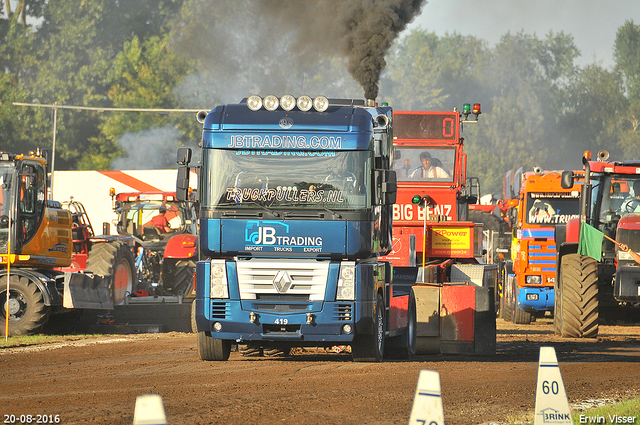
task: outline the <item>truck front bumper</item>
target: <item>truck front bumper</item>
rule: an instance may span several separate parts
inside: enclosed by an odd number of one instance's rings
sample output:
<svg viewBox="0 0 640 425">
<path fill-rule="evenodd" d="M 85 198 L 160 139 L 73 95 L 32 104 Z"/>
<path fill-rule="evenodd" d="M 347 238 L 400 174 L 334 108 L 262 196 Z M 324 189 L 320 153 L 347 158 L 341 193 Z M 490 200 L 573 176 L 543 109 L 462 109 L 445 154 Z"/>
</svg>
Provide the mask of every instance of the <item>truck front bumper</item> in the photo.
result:
<svg viewBox="0 0 640 425">
<path fill-rule="evenodd" d="M 239 343 L 260 341 L 277 343 L 282 342 L 297 346 L 308 346 L 342 344 L 348 344 L 353 341 L 355 334 L 373 333 L 373 304 L 347 301 L 302 303 L 288 306 L 290 311 L 283 312 L 283 306 L 276 306 L 272 303 L 251 301 L 196 299 L 196 311 L 205 314 L 196 314 L 197 330 L 209 332 L 213 338 L 235 341 Z M 279 307 L 279 311 L 267 311 Z M 210 307 L 203 303 L 211 303 Z"/>
<path fill-rule="evenodd" d="M 553 311 L 554 307 L 555 292 L 553 287 L 523 287 L 518 289 L 517 301 L 519 307 L 524 311 L 532 313 L 547 311 Z"/>
</svg>

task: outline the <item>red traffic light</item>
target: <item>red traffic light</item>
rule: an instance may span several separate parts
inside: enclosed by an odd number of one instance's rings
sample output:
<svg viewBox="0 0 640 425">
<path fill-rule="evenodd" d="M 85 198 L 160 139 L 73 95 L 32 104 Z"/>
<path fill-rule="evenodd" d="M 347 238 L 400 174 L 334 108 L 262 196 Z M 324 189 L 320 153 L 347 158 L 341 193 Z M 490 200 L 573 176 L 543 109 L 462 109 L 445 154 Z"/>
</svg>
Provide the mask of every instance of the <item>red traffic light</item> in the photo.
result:
<svg viewBox="0 0 640 425">
<path fill-rule="evenodd" d="M 477 115 L 481 114 L 481 105 L 478 103 L 474 103 L 473 108 L 472 110 L 473 114 Z"/>
</svg>

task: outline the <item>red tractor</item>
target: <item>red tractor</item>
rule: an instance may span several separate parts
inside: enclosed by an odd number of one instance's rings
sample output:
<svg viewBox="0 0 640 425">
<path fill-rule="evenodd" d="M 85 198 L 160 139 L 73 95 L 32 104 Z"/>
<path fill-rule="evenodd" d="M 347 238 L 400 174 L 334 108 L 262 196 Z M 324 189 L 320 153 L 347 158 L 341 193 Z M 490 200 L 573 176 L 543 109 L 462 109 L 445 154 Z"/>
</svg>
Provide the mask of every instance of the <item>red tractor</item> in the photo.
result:
<svg viewBox="0 0 640 425">
<path fill-rule="evenodd" d="M 132 237 L 135 255 L 135 265 L 138 283 L 136 290 L 143 295 L 179 296 L 189 294 L 193 288 L 193 276 L 198 255 L 197 236 L 197 219 L 193 203 L 176 201 L 175 192 L 140 192 L 115 194 L 115 189 L 110 192 L 114 203 L 114 210 L 118 216 L 117 231 L 119 235 Z"/>
</svg>

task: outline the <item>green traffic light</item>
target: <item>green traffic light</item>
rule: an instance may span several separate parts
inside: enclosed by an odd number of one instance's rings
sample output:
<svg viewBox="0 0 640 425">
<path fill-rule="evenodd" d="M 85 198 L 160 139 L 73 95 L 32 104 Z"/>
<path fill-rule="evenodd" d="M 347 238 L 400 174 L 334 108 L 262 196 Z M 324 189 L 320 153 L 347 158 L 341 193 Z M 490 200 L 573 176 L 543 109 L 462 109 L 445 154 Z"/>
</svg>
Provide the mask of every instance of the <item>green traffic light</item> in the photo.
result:
<svg viewBox="0 0 640 425">
<path fill-rule="evenodd" d="M 422 197 L 419 195 L 414 195 L 412 198 L 412 203 L 417 205 L 421 203 Z"/>
<path fill-rule="evenodd" d="M 463 106 L 463 110 L 462 113 L 465 114 L 469 114 L 471 110 L 470 104 L 469 103 L 465 103 Z"/>
</svg>

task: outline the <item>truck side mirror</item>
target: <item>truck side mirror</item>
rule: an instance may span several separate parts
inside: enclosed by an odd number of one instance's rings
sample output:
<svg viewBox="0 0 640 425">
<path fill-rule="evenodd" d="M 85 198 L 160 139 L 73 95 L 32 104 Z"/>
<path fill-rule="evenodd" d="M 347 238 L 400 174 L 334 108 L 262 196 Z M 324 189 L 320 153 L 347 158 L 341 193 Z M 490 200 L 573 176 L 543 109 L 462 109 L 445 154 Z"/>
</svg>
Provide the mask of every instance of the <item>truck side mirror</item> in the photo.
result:
<svg viewBox="0 0 640 425">
<path fill-rule="evenodd" d="M 189 148 L 179 148 L 177 152 L 177 163 L 180 165 L 187 165 L 190 163 L 192 154 L 192 150 Z"/>
<path fill-rule="evenodd" d="M 375 191 L 376 195 L 381 194 L 376 197 L 376 204 L 391 205 L 396 202 L 397 188 L 397 183 L 396 172 L 392 170 L 376 170 L 376 182 L 380 189 Z"/>
<path fill-rule="evenodd" d="M 176 187 L 176 198 L 180 201 L 185 201 L 189 200 L 189 181 L 190 169 L 187 165 L 183 165 L 178 168 Z"/>
<path fill-rule="evenodd" d="M 562 175 L 561 176 L 561 184 L 562 188 L 568 189 L 573 187 L 574 183 L 574 176 L 572 171 L 563 171 Z"/>
</svg>

